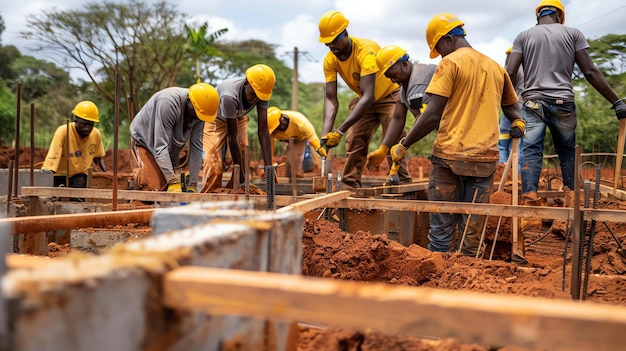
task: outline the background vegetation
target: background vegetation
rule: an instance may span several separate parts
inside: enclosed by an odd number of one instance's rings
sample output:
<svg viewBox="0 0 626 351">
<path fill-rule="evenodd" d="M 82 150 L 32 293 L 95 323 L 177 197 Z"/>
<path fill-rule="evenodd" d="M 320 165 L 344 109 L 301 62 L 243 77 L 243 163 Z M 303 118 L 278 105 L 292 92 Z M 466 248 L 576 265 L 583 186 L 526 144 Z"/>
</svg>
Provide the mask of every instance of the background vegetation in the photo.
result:
<svg viewBox="0 0 626 351">
<path fill-rule="evenodd" d="M 243 76 L 246 68 L 256 63 L 266 63 L 275 70 L 277 81 L 270 104 L 290 110 L 293 72 L 277 57 L 274 44 L 256 40 L 229 42 L 219 39 L 229 28 L 210 32 L 208 23 L 199 24 L 195 27 L 186 24 L 187 14 L 179 12 L 174 5 L 164 2 L 152 4 L 131 0 L 126 3 L 94 2 L 72 11 L 49 10 L 28 17 L 29 31 L 21 33 L 23 38 L 51 57 L 54 63 L 23 55 L 15 46 L 2 46 L 1 38 L 5 28 L 0 12 L 0 124 L 0 146 L 10 146 L 15 137 L 17 94 L 21 97 L 20 145 L 29 145 L 31 107 L 34 111 L 34 140 L 37 147 L 47 148 L 55 129 L 71 116 L 70 111 L 77 102 L 86 99 L 93 100 L 100 108 L 100 122 L 97 126 L 103 134 L 106 149 L 113 148 L 115 124 L 115 102 L 119 97 L 119 149 L 127 148 L 129 141 L 129 124 L 135 114 L 152 94 L 168 86 L 190 86 L 199 80 L 215 85 L 225 78 Z M 606 100 L 591 87 L 580 73 L 576 71 L 574 79 L 577 94 L 578 118 L 578 142 L 585 152 L 615 152 L 619 124 Z M 591 56 L 619 96 L 626 96 L 626 77 L 625 73 L 626 35 L 610 34 L 589 42 Z M 322 130 L 323 83 L 300 83 L 298 87 L 298 110 L 308 116 L 318 132 Z M 339 93 L 340 105 L 336 126 L 347 116 L 348 102 L 356 95 L 344 87 Z M 429 155 L 435 132 L 415 145 L 409 150 L 412 155 Z M 253 112 L 249 129 L 252 157 L 260 158 L 256 136 L 256 117 Z M 76 69 L 81 70 L 87 79 L 72 79 L 69 72 Z M 369 149 L 375 149 L 381 141 L 379 129 Z M 334 154 L 345 154 L 343 141 Z M 546 138 L 548 154 L 553 150 L 550 140 Z M 412 125 L 414 118 L 407 117 L 407 129 Z"/>
</svg>

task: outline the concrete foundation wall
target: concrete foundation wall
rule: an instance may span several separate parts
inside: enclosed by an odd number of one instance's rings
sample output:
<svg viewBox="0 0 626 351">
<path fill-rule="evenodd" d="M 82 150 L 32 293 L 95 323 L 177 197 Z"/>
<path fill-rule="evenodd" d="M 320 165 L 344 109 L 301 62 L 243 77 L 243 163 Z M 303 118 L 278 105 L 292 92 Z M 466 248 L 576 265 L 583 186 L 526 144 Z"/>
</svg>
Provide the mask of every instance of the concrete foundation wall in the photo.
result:
<svg viewBox="0 0 626 351">
<path fill-rule="evenodd" d="M 53 187 L 53 174 L 50 172 L 43 172 L 39 169 L 35 169 L 37 170 L 33 170 L 33 176 L 34 186 L 40 186 Z M 18 179 L 17 195 L 21 195 L 21 186 L 31 186 L 30 181 L 30 169 L 20 169 Z M 9 187 L 8 189 L 9 179 L 9 169 L 0 169 L 0 184 L 3 184 L 0 187 L 0 196 L 4 196 L 8 195 Z M 15 177 L 11 181 L 16 182 Z"/>
<path fill-rule="evenodd" d="M 288 330 L 287 323 L 258 320 L 233 316 L 212 316 L 193 311 L 174 311 L 163 307 L 160 300 L 160 281 L 163 274 L 174 268 L 187 265 L 299 274 L 301 269 L 303 216 L 297 212 L 280 214 L 250 210 L 247 205 L 228 204 L 217 205 L 193 205 L 159 210 L 153 214 L 153 223 L 188 224 L 185 229 L 163 228 L 161 224 L 154 228 L 159 234 L 147 239 L 119 245 L 101 256 L 74 254 L 33 269 L 10 270 L 3 281 L 3 293 L 9 299 L 14 350 L 240 350 L 285 350 Z"/>
</svg>

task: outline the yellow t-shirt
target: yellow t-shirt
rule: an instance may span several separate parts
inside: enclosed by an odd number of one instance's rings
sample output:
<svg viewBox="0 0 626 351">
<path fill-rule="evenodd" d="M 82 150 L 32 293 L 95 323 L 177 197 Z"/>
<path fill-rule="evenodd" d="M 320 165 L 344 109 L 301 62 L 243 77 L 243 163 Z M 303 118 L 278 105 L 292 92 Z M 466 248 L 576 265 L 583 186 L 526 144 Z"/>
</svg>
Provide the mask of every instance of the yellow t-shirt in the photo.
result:
<svg viewBox="0 0 626 351">
<path fill-rule="evenodd" d="M 88 170 L 92 165 L 94 158 L 106 156 L 100 132 L 94 127 L 89 135 L 84 139 L 79 136 L 76 130 L 75 123 L 71 123 L 69 126 L 70 141 L 69 146 L 69 165 L 70 169 L 69 176 L 73 176 L 77 174 L 87 174 Z M 46 157 L 41 169 L 50 170 L 58 176 L 64 176 L 67 174 L 66 167 L 66 147 L 67 125 L 62 125 L 56 130 Z"/>
<path fill-rule="evenodd" d="M 297 111 L 281 110 L 282 113 L 289 117 L 290 122 L 286 130 L 282 131 L 276 129 L 272 136 L 274 139 L 281 141 L 287 141 L 293 137 L 295 141 L 303 141 L 308 140 L 311 146 L 318 150 L 320 146 L 320 141 L 311 122 L 301 113 Z"/>
<path fill-rule="evenodd" d="M 430 95 L 440 95 L 448 98 L 448 102 L 444 108 L 432 153 L 438 157 L 450 160 L 478 162 L 490 162 L 499 160 L 499 153 L 497 147 L 499 135 L 499 115 L 501 106 L 506 106 L 517 102 L 517 95 L 509 77 L 504 68 L 490 58 L 471 48 L 460 48 L 443 58 L 439 64 L 426 91 Z"/>
<path fill-rule="evenodd" d="M 351 36 L 352 44 L 352 53 L 350 57 L 344 61 L 340 61 L 330 50 L 325 57 L 323 65 L 324 74 L 326 83 L 336 81 L 338 73 L 347 85 L 360 97 L 362 96 L 360 89 L 360 77 L 376 73 L 375 92 L 375 101 L 379 101 L 400 87 L 384 76 L 378 68 L 375 58 L 376 53 L 380 50 L 380 46 L 375 42 L 367 39 L 355 38 Z"/>
</svg>

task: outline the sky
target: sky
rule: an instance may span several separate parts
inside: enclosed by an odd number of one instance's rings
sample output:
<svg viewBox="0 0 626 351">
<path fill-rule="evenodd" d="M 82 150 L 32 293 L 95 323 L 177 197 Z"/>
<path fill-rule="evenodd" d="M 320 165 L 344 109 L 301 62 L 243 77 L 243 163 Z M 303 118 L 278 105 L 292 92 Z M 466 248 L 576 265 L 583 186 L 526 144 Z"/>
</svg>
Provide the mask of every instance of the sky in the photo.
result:
<svg viewBox="0 0 626 351">
<path fill-rule="evenodd" d="M 257 39 L 276 45 L 276 55 L 293 69 L 295 46 L 300 53 L 298 63 L 299 80 L 306 83 L 323 82 L 322 61 L 329 49 L 318 41 L 319 36 L 318 23 L 323 14 L 331 10 L 341 11 L 349 21 L 348 31 L 351 36 L 374 40 L 382 46 L 392 44 L 399 45 L 407 50 L 412 60 L 424 63 L 438 63 L 440 58 L 430 59 L 428 46 L 425 39 L 426 25 L 432 17 L 441 12 L 452 12 L 464 23 L 470 45 L 503 65 L 506 52 L 518 33 L 536 24 L 535 9 L 540 0 L 520 0 L 516 1 L 496 0 L 440 0 L 434 1 L 416 0 L 317 0 L 313 1 L 293 0 L 166 0 L 174 5 L 179 11 L 188 15 L 188 25 L 198 26 L 205 22 L 209 23 L 210 32 L 226 27 L 230 31 L 219 40 L 234 41 Z M 565 7 L 565 25 L 579 28 L 588 39 L 596 39 L 607 34 L 626 34 L 626 3 L 622 0 L 562 0 Z M 0 5 L 0 14 L 4 20 L 6 28 L 1 38 L 3 45 L 15 45 L 22 53 L 51 61 L 50 56 L 32 51 L 28 41 L 20 38 L 19 33 L 26 30 L 26 19 L 31 15 L 40 14 L 45 10 L 61 10 L 78 9 L 94 0 L 27 0 L 13 1 L 5 0 Z M 123 0 L 106 0 L 112 2 L 126 2 Z M 142 0 L 150 3 L 158 1 L 152 0 Z"/>
</svg>

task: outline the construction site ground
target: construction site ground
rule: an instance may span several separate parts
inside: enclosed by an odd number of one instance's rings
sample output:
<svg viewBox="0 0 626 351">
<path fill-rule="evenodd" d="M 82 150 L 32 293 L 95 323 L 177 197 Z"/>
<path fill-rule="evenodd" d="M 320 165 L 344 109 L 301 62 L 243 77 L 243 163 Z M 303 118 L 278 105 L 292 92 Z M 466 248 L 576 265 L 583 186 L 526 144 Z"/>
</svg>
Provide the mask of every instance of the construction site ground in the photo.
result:
<svg viewBox="0 0 626 351">
<path fill-rule="evenodd" d="M 508 262 L 510 251 L 511 219 L 501 218 L 493 260 L 489 260 L 499 217 L 489 217 L 485 238 L 486 248 L 482 258 L 465 257 L 457 253 L 434 253 L 416 245 L 406 247 L 382 234 L 368 231 L 344 232 L 332 216 L 320 216 L 319 210 L 306 214 L 303 247 L 302 275 L 307 276 L 436 288 L 497 294 L 521 295 L 554 299 L 570 300 L 571 239 L 566 242 L 568 223 L 562 221 L 554 223 L 544 221 L 541 228 L 528 229 L 524 231 L 528 264 L 518 265 Z M 367 351 L 402 350 L 407 351 L 430 350 L 528 350 L 513 346 L 464 344 L 454 339 L 435 340 L 427 337 L 419 338 L 396 335 L 392 329 L 385 334 L 300 322 L 298 347 L 299 351 Z M 626 244 L 626 224 L 610 223 L 587 223 L 587 230 L 595 229 L 595 233 L 588 285 L 583 297 L 587 302 L 614 305 L 626 305 L 626 255 L 621 246 Z M 428 158 L 414 157 L 409 159 L 409 169 L 412 175 L 422 174 L 428 177 L 429 163 Z M 91 184 L 93 188 L 106 188 L 111 186 L 112 173 L 94 172 Z M 130 239 L 137 240 L 149 235 L 149 227 L 132 223 L 117 229 L 140 233 Z M 597 208 L 626 210 L 626 202 L 605 198 L 598 201 Z M 69 245 L 50 242 L 49 249 L 51 257 L 63 256 L 71 251 Z M 121 174 L 129 174 L 129 154 L 126 150 L 119 153 L 117 163 Z M 386 176 L 388 168 L 385 164 L 378 169 L 366 171 L 365 176 Z M 149 206 L 139 201 L 121 205 L 120 209 L 131 209 Z M 346 159 L 333 157 L 333 169 L 341 169 Z M 546 206 L 562 206 L 561 198 L 547 200 Z M 613 169 L 602 170 L 602 179 L 613 179 Z M 491 202 L 507 201 L 506 195 L 496 193 Z M 113 162 L 109 150 L 105 163 L 112 170 Z M 314 177 L 320 171 L 316 168 L 313 172 L 305 173 L 305 177 Z M 0 155 L 0 166 L 5 167 L 3 160 L 7 153 L 3 151 Z M 367 227 L 367 213 L 363 213 L 363 229 Z M 501 177 L 502 169 L 496 173 L 495 187 Z M 35 157 L 39 163 L 43 161 L 44 153 Z M 19 157 L 30 158 L 26 152 Z M 424 265 L 426 259 L 433 264 Z"/>
</svg>

